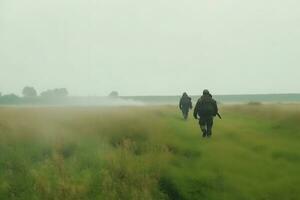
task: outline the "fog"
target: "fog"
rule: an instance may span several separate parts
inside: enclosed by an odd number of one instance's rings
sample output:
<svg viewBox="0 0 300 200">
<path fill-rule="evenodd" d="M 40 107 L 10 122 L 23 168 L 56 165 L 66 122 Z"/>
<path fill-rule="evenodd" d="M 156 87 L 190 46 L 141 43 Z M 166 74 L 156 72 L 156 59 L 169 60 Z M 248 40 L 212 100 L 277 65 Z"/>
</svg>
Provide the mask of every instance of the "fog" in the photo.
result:
<svg viewBox="0 0 300 200">
<path fill-rule="evenodd" d="M 300 2 L 295 0 L 267 0 L 263 1 L 255 0 L 250 1 L 230 0 L 190 0 L 186 1 L 172 0 L 105 0 L 0 0 L 0 92 L 20 94 L 24 86 L 33 86 L 40 92 L 47 89 L 65 87 L 73 96 L 106 95 L 114 89 L 122 95 L 176 95 L 186 91 L 190 94 L 200 94 L 203 88 L 208 88 L 215 94 L 276 93 L 300 93 L 299 79 L 300 13 Z"/>
</svg>

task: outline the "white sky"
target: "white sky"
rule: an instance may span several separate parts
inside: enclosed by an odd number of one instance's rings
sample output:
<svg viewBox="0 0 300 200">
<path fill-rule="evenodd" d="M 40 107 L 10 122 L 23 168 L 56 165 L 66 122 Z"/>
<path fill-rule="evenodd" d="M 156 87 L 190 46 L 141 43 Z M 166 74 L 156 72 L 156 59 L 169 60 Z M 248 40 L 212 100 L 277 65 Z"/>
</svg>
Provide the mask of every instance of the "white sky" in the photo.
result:
<svg viewBox="0 0 300 200">
<path fill-rule="evenodd" d="M 199 94 L 204 88 L 208 88 L 215 94 L 268 93 L 300 93 L 300 0 L 294 0 L 147 0 L 0 0 L 0 92 L 5 93 L 13 92 L 19 94 L 24 86 L 33 86 L 40 92 L 46 89 L 58 87 L 67 87 L 72 95 L 106 95 L 113 90 L 117 90 L 122 95 L 168 95 L 181 94 L 184 90 L 191 94 Z"/>
</svg>

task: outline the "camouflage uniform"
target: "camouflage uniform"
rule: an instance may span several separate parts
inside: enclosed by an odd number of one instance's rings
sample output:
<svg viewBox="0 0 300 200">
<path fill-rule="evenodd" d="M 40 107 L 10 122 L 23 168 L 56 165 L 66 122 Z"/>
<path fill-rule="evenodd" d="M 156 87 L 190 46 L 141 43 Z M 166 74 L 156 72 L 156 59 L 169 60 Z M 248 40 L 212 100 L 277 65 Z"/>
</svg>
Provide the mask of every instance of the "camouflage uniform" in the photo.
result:
<svg viewBox="0 0 300 200">
<path fill-rule="evenodd" d="M 213 119 L 217 114 L 218 113 L 218 109 L 216 101 L 214 100 L 208 90 L 204 90 L 203 92 L 203 96 L 198 100 L 194 110 L 194 118 L 197 119 L 198 119 L 198 115 L 200 117 L 199 120 L 199 124 L 204 137 L 208 136 L 209 137 L 212 135 Z"/>
<path fill-rule="evenodd" d="M 192 109 L 192 102 L 190 97 L 185 93 L 184 92 L 181 98 L 179 103 L 179 107 L 182 112 L 184 119 L 187 119 L 188 117 L 189 109 Z"/>
</svg>

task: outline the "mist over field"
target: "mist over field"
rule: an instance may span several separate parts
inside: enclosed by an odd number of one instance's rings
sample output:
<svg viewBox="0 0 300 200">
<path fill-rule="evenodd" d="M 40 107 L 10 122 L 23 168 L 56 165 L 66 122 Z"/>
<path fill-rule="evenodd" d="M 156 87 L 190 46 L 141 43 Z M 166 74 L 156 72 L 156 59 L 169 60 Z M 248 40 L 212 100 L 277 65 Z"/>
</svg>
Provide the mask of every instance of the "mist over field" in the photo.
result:
<svg viewBox="0 0 300 200">
<path fill-rule="evenodd" d="M 0 107 L 0 164 L 0 199 L 7 199 L 118 199 L 217 199 L 270 199 L 274 200 L 291 199 L 298 199 L 300 179 L 299 125 L 300 113 L 298 105 L 241 105 L 221 107 L 223 120 L 215 120 L 216 125 L 211 139 L 202 139 L 196 120 L 184 121 L 175 106 L 135 107 L 121 107 L 109 108 L 89 107 L 63 108 L 59 107 L 41 108 Z"/>
</svg>

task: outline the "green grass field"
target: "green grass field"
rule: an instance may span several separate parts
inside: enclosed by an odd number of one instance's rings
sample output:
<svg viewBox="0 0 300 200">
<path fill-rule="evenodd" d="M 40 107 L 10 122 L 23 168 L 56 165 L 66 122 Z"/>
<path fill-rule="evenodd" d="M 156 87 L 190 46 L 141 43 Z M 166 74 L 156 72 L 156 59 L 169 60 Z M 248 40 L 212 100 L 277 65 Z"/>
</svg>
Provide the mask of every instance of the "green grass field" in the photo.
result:
<svg viewBox="0 0 300 200">
<path fill-rule="evenodd" d="M 300 107 L 296 105 L 246 105 L 242 106 L 221 106 L 222 120 L 216 119 L 212 138 L 203 140 L 196 120 L 192 119 L 191 114 L 188 121 L 183 121 L 177 108 L 170 106 L 158 107 L 72 108 L 34 108 L 4 107 L 0 108 L 0 199 L 52 200 L 99 199 L 126 199 L 130 200 L 163 199 L 190 199 L 267 200 L 285 200 L 300 199 Z"/>
</svg>

